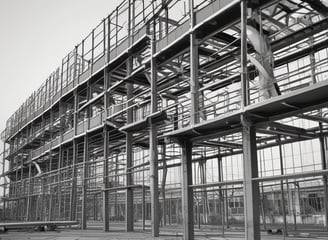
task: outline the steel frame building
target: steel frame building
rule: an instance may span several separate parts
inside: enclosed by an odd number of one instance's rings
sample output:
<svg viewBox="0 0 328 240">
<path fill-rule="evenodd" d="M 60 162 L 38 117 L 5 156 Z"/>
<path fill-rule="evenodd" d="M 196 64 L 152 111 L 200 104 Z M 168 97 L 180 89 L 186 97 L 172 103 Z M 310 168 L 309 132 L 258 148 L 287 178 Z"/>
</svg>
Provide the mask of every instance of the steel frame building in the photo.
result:
<svg viewBox="0 0 328 240">
<path fill-rule="evenodd" d="M 3 220 L 23 221 L 78 220 L 85 230 L 89 220 L 102 221 L 104 231 L 109 231 L 111 221 L 124 221 L 126 231 L 133 231 L 139 221 L 144 229 L 147 220 L 151 220 L 152 236 L 159 236 L 160 224 L 182 224 L 184 239 L 194 239 L 194 224 L 220 224 L 224 227 L 233 221 L 245 223 L 245 239 L 260 239 L 260 226 L 275 223 L 283 224 L 284 234 L 288 234 L 287 224 L 310 223 L 327 227 L 328 219 L 327 184 L 327 152 L 328 50 L 327 46 L 328 8 L 326 1 L 303 0 L 125 0 L 67 55 L 63 58 L 61 66 L 53 72 L 40 88 L 29 97 L 7 122 L 6 128 L 1 135 L 5 150 L 2 156 L 3 175 Z"/>
</svg>

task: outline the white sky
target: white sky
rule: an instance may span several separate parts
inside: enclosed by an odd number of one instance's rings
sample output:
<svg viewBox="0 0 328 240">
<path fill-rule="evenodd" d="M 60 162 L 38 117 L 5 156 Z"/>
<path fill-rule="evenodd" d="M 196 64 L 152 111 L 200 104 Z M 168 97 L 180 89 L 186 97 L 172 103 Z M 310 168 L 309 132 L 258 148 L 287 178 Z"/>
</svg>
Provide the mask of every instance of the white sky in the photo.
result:
<svg viewBox="0 0 328 240">
<path fill-rule="evenodd" d="M 104 18 L 123 0 L 0 0 L 0 131 L 4 130 L 6 121 L 32 93 L 35 90 L 43 83 L 53 70 L 60 65 L 63 57 L 70 51 Z M 3 147 L 2 141 L 0 144 L 0 151 Z"/>
</svg>

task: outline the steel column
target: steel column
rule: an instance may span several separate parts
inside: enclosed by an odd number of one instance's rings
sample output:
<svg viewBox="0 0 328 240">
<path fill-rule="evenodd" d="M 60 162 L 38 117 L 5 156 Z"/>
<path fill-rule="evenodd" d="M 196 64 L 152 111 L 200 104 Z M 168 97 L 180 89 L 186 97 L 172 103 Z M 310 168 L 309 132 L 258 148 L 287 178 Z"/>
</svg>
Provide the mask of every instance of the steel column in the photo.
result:
<svg viewBox="0 0 328 240">
<path fill-rule="evenodd" d="M 131 132 L 127 132 L 126 135 L 126 185 L 129 186 L 133 185 L 133 176 L 131 173 L 131 168 L 133 165 L 133 135 Z M 127 188 L 126 193 L 126 200 L 125 217 L 126 231 L 129 232 L 134 230 L 134 220 L 133 197 L 133 188 Z M 133 97 L 133 84 L 129 83 L 126 85 L 127 89 L 127 99 L 128 103 L 127 118 L 127 124 L 133 123 L 133 109 L 129 107 L 133 104 L 130 99 Z M 128 3 L 128 43 L 131 47 L 131 0 L 129 0 Z M 127 75 L 130 75 L 133 70 L 133 57 L 129 56 L 127 60 L 127 66 L 126 64 L 127 71 Z"/>
<path fill-rule="evenodd" d="M 166 152 L 166 144 L 165 142 L 162 146 L 162 159 L 163 165 L 162 163 L 163 169 L 163 174 L 161 186 L 161 190 L 163 202 L 162 207 L 162 211 L 161 218 L 162 216 L 163 225 L 166 226 L 166 207 L 167 209 L 166 200 L 166 195 L 165 190 L 167 174 L 167 169 Z"/>
<path fill-rule="evenodd" d="M 75 220 L 76 216 L 76 194 L 77 176 L 76 172 L 77 148 L 77 144 L 75 138 L 73 141 L 73 157 L 72 162 L 73 160 L 72 169 L 72 185 L 70 197 L 70 220 L 73 221 Z"/>
<path fill-rule="evenodd" d="M 324 209 L 324 229 L 327 230 L 328 230 L 328 196 L 327 179 L 327 175 L 323 175 L 322 179 L 323 183 L 323 191 L 324 197 L 323 195 Z M 325 138 L 322 134 L 322 123 L 319 123 L 320 133 L 321 133 L 319 137 L 320 144 L 321 160 L 322 169 L 325 170 L 327 169 L 327 158 L 326 153 Z"/>
<path fill-rule="evenodd" d="M 3 144 L 3 157 L 2 159 L 3 163 L 2 161 L 3 166 L 2 167 L 3 183 L 3 221 L 7 220 L 6 219 L 6 203 L 5 199 L 6 195 L 5 196 L 6 190 L 6 184 L 5 173 L 4 175 L 5 171 L 5 159 L 6 161 L 5 157 L 6 141 L 4 141 Z"/>
<path fill-rule="evenodd" d="M 108 180 L 108 151 L 109 139 L 109 135 L 108 126 L 105 125 L 104 128 L 104 150 L 103 169 L 103 185 L 104 189 L 107 189 L 109 187 Z M 103 230 L 108 233 L 109 229 L 109 196 L 108 191 L 103 191 Z"/>
<path fill-rule="evenodd" d="M 150 183 L 151 205 L 151 217 L 152 237 L 159 237 L 159 221 L 160 217 L 159 210 L 158 182 L 158 156 L 157 129 L 156 124 L 150 122 L 149 140 L 150 164 Z M 154 55 L 156 51 L 155 38 L 155 20 L 153 23 L 154 28 L 151 40 L 151 114 L 157 112 L 157 68 L 156 59 Z"/>
<path fill-rule="evenodd" d="M 57 183 L 58 189 L 58 194 L 57 192 L 58 198 L 58 220 L 60 220 L 61 216 L 61 176 L 62 158 L 62 145 L 60 145 L 59 148 L 59 156 L 57 168 L 58 178 L 58 185 Z M 64 112 L 63 111 L 63 103 L 61 100 L 59 103 L 59 109 L 60 127 L 60 143 L 64 142 L 63 141 L 64 130 L 63 125 L 63 120 L 62 122 Z"/>
<path fill-rule="evenodd" d="M 108 126 L 106 125 L 105 124 L 103 132 L 104 136 L 104 148 L 103 173 L 103 186 L 105 190 L 109 187 L 108 178 L 108 154 L 109 138 L 108 133 L 109 135 Z M 110 231 L 109 230 L 109 195 L 108 191 L 103 191 L 103 230 L 106 232 Z M 107 118 L 108 114 L 109 101 L 108 98 L 109 98 L 107 90 L 109 86 L 110 76 L 109 78 L 109 73 L 107 69 L 105 69 L 104 72 L 104 90 L 105 88 L 104 98 L 105 118 Z"/>
<path fill-rule="evenodd" d="M 62 159 L 63 156 L 62 151 L 62 145 L 60 145 L 59 148 L 59 156 L 58 163 L 57 167 L 58 167 L 57 171 L 58 175 L 58 185 L 57 183 L 58 189 L 57 187 L 58 193 L 57 193 L 58 195 L 58 204 L 59 202 L 58 206 L 59 210 L 58 208 L 58 220 L 60 220 L 61 216 L 61 175 Z"/>
<path fill-rule="evenodd" d="M 260 233 L 260 221 L 259 214 L 260 216 L 259 207 L 260 203 L 259 186 L 258 182 L 252 181 L 253 178 L 258 177 L 257 149 L 256 144 L 256 135 L 255 126 L 243 115 L 241 115 L 241 120 L 243 127 L 242 131 L 243 147 L 244 179 L 244 183 L 243 187 L 244 191 L 244 207 L 245 229 L 245 239 L 250 240 L 258 240 L 261 238 Z M 247 0 L 242 0 L 241 3 L 241 109 L 242 109 L 249 104 L 249 90 L 247 72 L 247 27 L 246 29 L 247 21 Z"/>
<path fill-rule="evenodd" d="M 82 221 L 81 226 L 82 230 L 85 230 L 87 227 L 87 179 L 88 165 L 87 167 L 88 157 L 88 134 L 85 134 L 84 138 L 84 142 L 83 167 L 83 171 L 82 190 Z"/>
<path fill-rule="evenodd" d="M 194 12 L 194 2 L 193 0 L 189 0 L 190 9 L 191 13 L 191 26 L 190 41 L 190 92 L 191 102 L 190 121 L 192 125 L 199 123 L 199 96 L 198 67 L 199 63 L 198 46 L 198 41 L 196 37 L 196 32 L 193 31 L 193 27 L 195 26 L 196 22 L 196 16 Z"/>
<path fill-rule="evenodd" d="M 77 143 L 75 139 L 73 139 L 73 146 L 72 173 L 72 186 L 70 200 L 70 220 L 75 220 L 76 216 L 76 183 L 77 185 L 76 173 L 77 147 Z M 78 116 L 78 93 L 76 88 L 74 91 L 74 120 L 73 124 L 74 132 L 74 136 L 78 135 L 77 134 Z M 76 67 L 76 61 L 75 63 L 75 69 Z"/>
<path fill-rule="evenodd" d="M 251 180 L 258 177 L 257 151 L 256 144 L 256 135 L 255 126 L 250 123 L 242 114 L 242 119 L 243 128 L 242 132 L 243 146 L 244 183 L 243 187 L 244 191 L 244 207 L 245 229 L 245 239 L 250 240 L 260 240 L 260 215 L 259 208 L 260 204 L 259 187 L 259 182 Z"/>
<path fill-rule="evenodd" d="M 222 189 L 222 186 L 219 186 L 219 209 L 221 216 L 222 234 L 223 238 L 225 235 L 225 215 L 224 198 L 224 193 Z M 219 182 L 223 182 L 223 172 L 222 157 L 220 156 L 219 155 L 217 159 L 218 165 L 218 180 Z M 219 146 L 218 151 L 220 154 L 220 148 Z"/>
<path fill-rule="evenodd" d="M 49 202 L 49 215 L 48 220 L 52 220 L 53 218 L 53 198 L 52 194 L 53 195 L 51 190 L 51 186 L 49 183 L 49 186 L 50 192 L 48 196 L 50 197 Z M 49 157 L 50 173 L 52 170 L 52 163 L 53 159 L 52 155 L 53 151 L 51 149 L 49 152 Z"/>
<path fill-rule="evenodd" d="M 182 141 L 180 144 L 182 148 L 181 171 L 182 169 L 182 203 L 183 225 L 183 240 L 194 240 L 194 224 L 193 201 L 193 189 L 188 186 L 192 185 L 192 143 L 188 141 Z"/>
<path fill-rule="evenodd" d="M 288 235 L 287 223 L 286 214 L 286 210 L 284 194 L 284 184 L 283 180 L 280 181 L 281 195 L 282 209 L 283 219 L 284 229 L 284 233 L 283 233 L 285 237 Z M 278 135 L 278 140 L 280 163 L 280 169 L 281 175 L 284 175 L 283 155 L 283 154 L 281 142 L 281 137 L 282 136 Z"/>
<path fill-rule="evenodd" d="M 133 222 L 134 218 L 133 205 L 133 189 L 129 187 L 126 191 L 126 198 L 125 219 L 125 227 L 127 232 L 132 231 L 133 231 Z M 126 140 L 126 163 L 127 161 L 126 167 L 127 169 L 126 174 L 126 185 L 129 186 L 133 185 L 133 180 L 131 172 L 131 170 L 127 170 L 132 167 L 133 156 L 132 155 L 132 143 L 133 145 L 132 133 L 127 133 Z"/>
<path fill-rule="evenodd" d="M 142 174 L 142 228 L 144 232 L 145 228 L 145 215 L 146 217 L 145 211 L 146 209 L 145 204 L 146 206 L 145 201 L 145 162 L 144 151 L 142 152 L 143 156 L 142 161 L 143 165 Z"/>
<path fill-rule="evenodd" d="M 247 27 L 246 29 L 247 23 L 247 0 L 242 0 L 241 3 L 241 107 L 242 109 L 249 104 L 249 87 L 247 73 Z"/>
<path fill-rule="evenodd" d="M 133 165 L 133 135 L 131 132 L 127 132 L 126 135 L 126 185 L 129 186 L 133 185 L 133 176 L 131 173 L 131 168 Z M 126 199 L 125 218 L 126 230 L 127 232 L 132 231 L 133 231 L 134 226 L 133 222 L 134 222 L 133 199 L 133 189 L 129 187 L 126 191 Z M 128 107 L 129 107 L 127 111 L 127 124 L 129 124 L 133 122 L 133 112 L 131 107 L 132 103 L 131 97 L 132 99 L 133 95 L 133 84 L 129 83 L 128 82 L 126 86 L 127 88 L 127 95 Z M 127 74 L 129 75 L 132 71 L 133 64 L 132 59 L 132 57 L 129 57 L 127 64 Z"/>
<path fill-rule="evenodd" d="M 31 174 L 32 162 L 30 162 L 29 165 L 29 172 L 28 176 L 29 182 L 28 190 L 27 203 L 26 220 L 26 221 L 30 221 L 31 219 L 29 218 L 31 218 L 30 214 L 31 208 L 31 195 L 30 197 L 31 189 Z M 20 170 L 23 171 L 23 168 Z"/>
</svg>

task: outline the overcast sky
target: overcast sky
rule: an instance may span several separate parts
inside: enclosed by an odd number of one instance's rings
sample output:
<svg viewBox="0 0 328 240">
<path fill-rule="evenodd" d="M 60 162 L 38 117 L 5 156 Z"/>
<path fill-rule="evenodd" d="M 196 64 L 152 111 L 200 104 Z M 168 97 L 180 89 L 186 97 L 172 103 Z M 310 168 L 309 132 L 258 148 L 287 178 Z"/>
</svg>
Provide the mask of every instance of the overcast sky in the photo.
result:
<svg viewBox="0 0 328 240">
<path fill-rule="evenodd" d="M 4 130 L 6 121 L 32 93 L 35 90 L 43 83 L 53 70 L 60 65 L 63 57 L 70 51 L 104 18 L 123 0 L 0 0 L 0 112 L 0 131 Z M 0 143 L 0 151 L 4 145 Z"/>
</svg>

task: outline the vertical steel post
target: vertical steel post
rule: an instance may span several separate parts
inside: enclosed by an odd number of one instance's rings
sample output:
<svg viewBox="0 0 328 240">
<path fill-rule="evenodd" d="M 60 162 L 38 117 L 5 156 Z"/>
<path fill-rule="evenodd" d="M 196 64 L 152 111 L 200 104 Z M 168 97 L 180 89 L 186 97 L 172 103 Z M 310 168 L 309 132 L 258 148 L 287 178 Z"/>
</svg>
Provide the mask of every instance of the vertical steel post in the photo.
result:
<svg viewBox="0 0 328 240">
<path fill-rule="evenodd" d="M 312 35 L 310 38 L 311 51 L 309 55 L 310 61 L 311 72 L 312 84 L 313 84 L 317 83 L 316 76 L 316 65 L 315 54 L 315 50 L 313 49 L 314 39 Z"/>
<path fill-rule="evenodd" d="M 286 210 L 284 192 L 284 183 L 282 179 L 280 182 L 281 193 L 282 211 L 283 216 L 284 232 L 284 236 L 285 238 L 288 234 L 287 223 L 286 214 Z M 281 137 L 282 136 L 278 135 L 278 143 L 279 149 L 280 165 L 281 175 L 284 175 L 283 155 L 282 151 L 281 138 Z"/>
<path fill-rule="evenodd" d="M 85 53 L 84 48 L 84 40 L 85 42 L 84 38 L 81 43 L 81 50 L 82 48 L 81 53 L 81 57 L 82 65 L 82 69 L 81 73 L 83 73 L 85 69 L 85 60 L 84 56 L 85 58 L 84 53 Z"/>
<path fill-rule="evenodd" d="M 88 131 L 90 128 L 90 121 L 92 112 L 91 111 L 91 104 L 89 104 L 86 108 L 87 125 L 87 127 Z M 86 99 L 87 97 L 87 102 L 89 102 L 91 98 L 91 85 L 89 80 L 87 83 L 87 94 Z"/>
<path fill-rule="evenodd" d="M 68 86 L 69 80 L 69 68 L 70 56 L 70 52 L 67 56 L 67 64 L 66 62 L 67 67 L 65 68 L 67 68 L 66 73 L 66 81 Z"/>
<path fill-rule="evenodd" d="M 39 220 L 44 221 L 45 221 L 45 211 L 44 213 L 45 207 L 44 208 L 45 202 L 44 204 L 45 200 L 45 179 L 43 178 L 41 178 L 41 207 L 40 205 L 41 213 L 41 219 Z"/>
<path fill-rule="evenodd" d="M 262 217 L 263 227 L 266 231 L 266 219 L 265 208 L 266 210 L 265 205 L 265 193 L 264 189 L 263 182 L 259 183 L 261 184 L 260 189 L 260 193 L 261 199 L 260 197 L 261 205 L 261 211 Z M 262 162 L 262 158 L 261 156 L 263 152 L 260 152 L 259 155 L 260 157 L 259 162 L 260 166 L 258 167 L 260 167 L 259 171 L 262 172 L 263 172 Z"/>
<path fill-rule="evenodd" d="M 19 197 L 23 192 L 24 187 L 23 183 L 24 185 L 23 176 L 24 178 L 23 173 L 23 158 L 20 162 L 21 169 L 20 170 L 20 187 L 18 195 Z M 26 206 L 22 205 L 21 208 L 22 208 L 20 212 L 22 220 L 23 219 L 25 219 L 25 216 L 23 216 L 24 207 Z M 22 203 L 23 199 L 21 198 L 17 201 L 21 201 Z M 26 200 L 25 198 L 24 201 Z M 18 146 L 18 143 L 17 144 Z"/>
<path fill-rule="evenodd" d="M 159 209 L 158 183 L 158 153 L 157 146 L 158 148 L 157 137 L 157 129 L 156 124 L 150 122 L 149 140 L 150 147 L 149 145 L 150 159 L 150 183 L 151 205 L 151 214 L 152 236 L 157 238 L 159 235 L 159 222 L 160 218 Z M 155 30 L 155 21 L 153 21 L 153 30 L 151 40 L 151 114 L 157 112 L 157 68 L 156 59 L 154 55 L 156 51 L 156 46 L 155 37 L 156 39 Z"/>
<path fill-rule="evenodd" d="M 133 176 L 131 172 L 131 168 L 133 165 L 133 135 L 131 132 L 127 132 L 126 135 L 126 184 L 128 187 L 126 190 L 126 206 L 125 211 L 126 209 L 125 215 L 126 231 L 128 232 L 134 230 L 134 224 L 133 193 L 133 188 L 129 187 L 133 185 Z M 133 84 L 129 83 L 127 85 L 127 97 L 128 105 L 127 103 L 128 108 L 127 113 L 127 124 L 132 123 L 133 121 L 133 109 L 129 106 L 132 105 L 131 99 L 133 96 Z M 131 0 L 128 0 L 128 43 L 131 47 Z M 129 56 L 127 62 L 126 69 L 127 67 L 127 74 L 128 76 L 132 73 L 133 69 L 133 56 Z"/>
<path fill-rule="evenodd" d="M 145 208 L 146 210 L 145 204 L 146 206 L 145 199 L 145 160 L 144 151 L 141 153 L 143 153 L 142 164 L 143 162 L 142 177 L 142 228 L 144 232 L 145 229 Z"/>
<path fill-rule="evenodd" d="M 79 75 L 78 68 L 79 70 L 78 65 L 78 46 L 75 46 L 74 53 L 74 65 L 73 80 L 73 87 L 77 86 L 78 84 L 78 79 Z M 49 97 L 50 99 L 50 95 L 49 93 Z M 75 101 L 74 102 L 75 104 Z"/>
<path fill-rule="evenodd" d="M 164 7 L 165 15 L 165 35 L 163 36 L 167 36 L 169 32 L 169 26 L 168 19 L 169 21 L 168 7 L 166 2 L 161 3 L 165 6 L 162 7 Z"/>
<path fill-rule="evenodd" d="M 93 74 L 94 56 L 94 40 L 95 36 L 94 34 L 94 30 L 93 28 L 91 35 L 92 41 L 92 43 L 91 56 L 92 54 L 91 59 L 91 75 Z"/>
<path fill-rule="evenodd" d="M 253 178 L 258 176 L 257 152 L 256 143 L 256 134 L 255 127 L 246 117 L 242 115 L 241 120 L 243 127 L 242 131 L 243 145 L 244 178 L 244 207 L 245 229 L 245 239 L 250 240 L 258 240 L 262 237 L 260 235 L 259 200 L 260 199 L 259 192 L 259 186 L 258 182 L 253 182 Z M 242 0 L 241 3 L 241 109 L 244 109 L 249 103 L 249 91 L 247 75 L 247 27 L 246 29 L 247 21 L 247 0 Z"/>
<path fill-rule="evenodd" d="M 125 218 L 126 230 L 127 232 L 132 231 L 133 231 L 134 224 L 133 226 L 134 219 L 133 204 L 133 190 L 131 187 L 133 183 L 133 179 L 132 177 L 131 170 L 133 158 L 132 147 L 133 141 L 132 137 L 132 133 L 127 133 L 126 140 L 126 162 L 127 160 L 126 169 L 127 167 L 126 174 L 126 183 L 128 187 L 126 191 L 126 206 L 125 210 L 126 210 L 125 214 Z"/>
<path fill-rule="evenodd" d="M 77 173 L 76 172 L 77 152 L 77 143 L 75 139 L 73 139 L 73 145 L 72 174 L 72 186 L 70 198 L 70 220 L 75 220 L 76 214 L 76 187 L 77 181 L 76 177 Z M 74 119 L 73 126 L 74 136 L 78 135 L 77 134 L 78 118 L 78 93 L 76 88 L 74 91 Z M 75 71 L 77 70 L 76 66 L 77 62 L 75 60 Z M 76 49 L 76 55 L 77 53 L 77 47 Z"/>
<path fill-rule="evenodd" d="M 245 229 L 245 239 L 250 240 L 260 240 L 260 231 L 259 204 L 260 206 L 259 186 L 258 182 L 252 180 L 258 176 L 257 152 L 256 141 L 256 135 L 255 126 L 246 118 L 242 114 L 241 119 L 243 126 L 242 132 L 243 146 L 243 153 L 244 183 L 243 187 L 244 191 L 244 207 Z"/>
<path fill-rule="evenodd" d="M 242 0 L 241 3 L 241 110 L 249 104 L 249 90 L 247 72 L 247 27 L 246 29 L 247 23 L 247 0 Z"/>
<path fill-rule="evenodd" d="M 165 142 L 162 146 L 162 157 L 163 173 L 162 184 L 161 189 L 163 202 L 162 207 L 162 217 L 163 225 L 166 226 L 166 210 L 167 206 L 166 201 L 166 197 L 165 188 L 167 175 L 167 171 L 166 154 L 166 144 Z"/>
<path fill-rule="evenodd" d="M 324 228 L 327 232 L 328 230 L 328 196 L 327 179 L 327 175 L 323 175 L 322 179 L 323 183 L 323 191 L 324 197 L 323 195 L 324 209 Z M 320 121 L 319 125 L 320 133 L 319 139 L 320 143 L 321 161 L 322 169 L 325 170 L 327 169 L 327 160 L 326 151 L 325 138 L 323 134 L 322 133 L 322 124 Z"/>
<path fill-rule="evenodd" d="M 58 193 L 57 192 L 58 199 L 58 220 L 62 219 L 61 218 L 61 175 L 62 159 L 63 157 L 62 150 L 63 152 L 62 147 L 60 144 L 59 149 L 59 154 L 57 174 L 58 174 L 58 185 L 57 183 L 58 189 L 57 187 Z"/>
<path fill-rule="evenodd" d="M 14 190 L 14 196 L 17 197 L 18 195 L 18 173 L 19 165 L 18 167 L 19 163 L 17 158 L 16 160 L 16 165 L 15 163 L 16 169 L 15 177 Z M 18 208 L 19 206 L 17 208 L 17 209 L 14 209 L 15 213 L 15 216 L 17 220 L 18 218 Z M 19 203 L 18 199 L 17 201 L 16 199 L 18 205 L 18 203 Z"/>
<path fill-rule="evenodd" d="M 72 185 L 70 197 L 70 220 L 73 221 L 75 220 L 76 216 L 76 189 L 77 181 L 76 177 L 77 177 L 76 171 L 77 153 L 77 144 L 75 139 L 73 139 L 73 157 L 72 162 L 73 160 L 72 169 Z"/>
<path fill-rule="evenodd" d="M 50 145 L 49 158 L 49 170 L 51 173 L 52 169 L 52 160 L 53 162 L 52 153 L 53 153 L 52 149 L 53 131 L 54 125 L 53 127 L 54 117 L 54 111 L 51 107 L 50 112 L 50 131 L 51 129 L 50 136 L 51 141 Z M 48 197 L 49 201 L 49 205 L 48 214 L 49 214 L 47 220 L 49 220 L 50 221 L 52 219 L 53 211 L 52 212 L 53 201 L 51 188 L 51 184 L 48 184 L 49 192 Z"/>
<path fill-rule="evenodd" d="M 186 240 L 194 240 L 194 224 L 193 201 L 193 189 L 189 186 L 192 185 L 192 143 L 188 141 L 182 141 L 180 144 L 182 148 L 181 171 L 182 169 L 182 203 L 183 225 L 183 238 Z"/>
<path fill-rule="evenodd" d="M 104 139 L 104 146 L 103 152 L 104 150 L 103 163 L 103 189 L 104 187 L 103 196 L 103 228 L 105 232 L 109 232 L 109 194 L 107 190 L 105 190 L 109 187 L 108 178 L 108 158 L 109 152 L 108 148 L 109 144 L 108 127 L 107 125 L 104 125 L 104 131 L 103 129 Z M 110 76 L 109 78 L 109 73 L 107 69 L 105 69 L 104 72 L 104 90 L 105 88 L 104 98 L 105 118 L 107 118 L 108 114 L 108 103 L 109 103 L 107 90 L 109 86 Z"/>
<path fill-rule="evenodd" d="M 191 18 L 190 29 L 191 27 L 190 40 L 190 81 L 191 107 L 190 112 L 191 116 L 190 121 L 192 125 L 199 123 L 199 94 L 198 69 L 199 62 L 198 57 L 199 59 L 198 52 L 198 41 L 196 37 L 196 33 L 193 28 L 195 26 L 196 22 L 196 16 L 194 10 L 194 0 L 189 0 Z"/>
<path fill-rule="evenodd" d="M 82 230 L 85 230 L 87 227 L 87 178 L 88 168 L 87 163 L 88 165 L 88 155 L 89 157 L 88 150 L 88 134 L 86 133 L 84 137 L 84 142 L 83 161 L 83 171 L 82 190 L 82 221 L 81 226 Z"/>
<path fill-rule="evenodd" d="M 222 186 L 219 186 L 219 205 L 221 217 L 222 233 L 223 238 L 225 234 L 225 215 L 224 198 L 224 194 L 222 190 Z M 217 161 L 218 159 L 218 181 L 221 182 L 223 181 L 223 174 L 222 157 L 220 156 L 218 156 Z M 218 149 L 219 154 L 220 154 L 220 146 Z"/>
<path fill-rule="evenodd" d="M 133 134 L 129 131 L 126 135 L 126 183 L 128 187 L 126 191 L 126 206 L 125 211 L 126 232 L 133 231 L 134 227 L 134 221 L 133 198 L 133 188 L 129 187 L 133 185 L 133 176 L 131 172 L 131 168 L 133 165 Z M 128 105 L 127 103 L 128 108 L 127 113 L 127 124 L 132 123 L 133 121 L 133 110 L 130 106 L 132 104 L 130 99 L 133 97 L 133 84 L 129 83 L 127 85 L 127 97 Z M 128 0 L 128 43 L 131 47 L 131 20 L 132 22 L 131 15 L 131 0 Z M 129 55 L 127 62 L 127 74 L 128 76 L 132 73 L 133 69 L 133 57 Z M 116 22 L 118 19 L 116 17 Z"/>
<path fill-rule="evenodd" d="M 103 19 L 102 22 L 103 28 L 102 32 L 103 30 L 103 45 L 102 43 L 103 47 L 103 56 L 105 60 L 106 64 L 107 63 L 106 56 L 106 39 L 107 41 L 106 34 L 106 29 L 107 31 L 106 26 L 106 19 Z"/>
<path fill-rule="evenodd" d="M 64 114 L 63 109 L 63 103 L 61 99 L 59 102 L 59 119 L 60 125 L 59 123 L 60 127 L 60 135 L 59 140 L 60 138 L 60 143 L 64 142 L 63 141 L 63 135 L 64 133 L 63 124 L 64 126 L 63 121 L 63 117 L 62 115 Z"/>
<path fill-rule="evenodd" d="M 6 144 L 6 140 L 4 140 L 3 145 L 3 160 L 2 158 L 3 164 L 2 168 L 3 182 L 3 219 L 5 222 L 6 218 L 6 203 L 5 199 L 6 195 L 5 196 L 6 190 L 6 184 L 5 173 L 4 175 L 5 171 L 5 156 L 6 158 L 5 154 Z"/>
<path fill-rule="evenodd" d="M 115 23 L 115 48 L 117 48 L 118 44 L 118 40 L 119 32 L 118 27 L 119 29 L 119 24 L 118 20 L 119 12 L 118 7 L 116 8 Z"/>
<path fill-rule="evenodd" d="M 63 94 L 63 76 L 64 62 L 64 58 L 62 61 L 60 72 L 61 70 L 60 75 L 60 80 L 59 78 L 60 82 L 60 96 L 64 95 Z"/>
<path fill-rule="evenodd" d="M 108 151 L 109 139 L 108 126 L 105 125 L 104 128 L 104 145 L 103 174 L 103 189 L 104 187 L 103 196 L 103 230 L 106 232 L 110 231 L 109 230 L 109 195 L 107 189 L 109 187 L 108 180 Z"/>
<path fill-rule="evenodd" d="M 135 25 L 135 2 L 137 1 L 133 0 L 131 4 L 130 2 L 131 10 L 130 12 L 132 12 L 130 18 L 131 26 L 130 33 L 131 43 L 134 43 L 134 39 Z"/>
<path fill-rule="evenodd" d="M 50 222 L 53 218 L 53 196 L 51 186 L 51 184 L 49 184 L 49 191 L 50 189 L 49 193 L 48 198 L 49 196 L 49 214 L 48 219 Z M 52 160 L 53 162 L 52 153 L 52 148 L 49 152 L 49 167 L 51 173 L 52 170 Z"/>
<path fill-rule="evenodd" d="M 28 190 L 27 203 L 26 221 L 30 221 L 31 215 L 30 217 L 31 213 L 30 215 L 31 208 L 30 210 L 31 206 L 31 195 L 30 197 L 31 189 L 31 174 L 32 162 L 30 162 L 29 165 L 29 172 L 28 176 L 29 182 Z"/>
<path fill-rule="evenodd" d="M 131 172 L 131 168 L 133 165 L 133 135 L 131 132 L 127 132 L 126 135 L 126 185 L 129 186 L 134 185 L 133 184 L 133 176 Z M 126 191 L 126 206 L 125 211 L 126 209 L 125 215 L 126 231 L 133 231 L 134 226 L 133 224 L 134 220 L 133 201 L 133 189 L 130 187 L 128 187 Z M 127 114 L 127 124 L 129 124 L 133 122 L 133 109 L 130 107 L 132 104 L 131 98 L 133 97 L 133 84 L 129 83 L 127 83 L 127 100 L 128 102 L 127 107 L 128 107 Z M 127 63 L 127 73 L 129 76 L 132 71 L 132 57 L 130 56 Z"/>
<path fill-rule="evenodd" d="M 110 62 L 110 58 L 111 42 L 111 15 L 109 15 L 107 19 L 107 25 L 108 23 L 107 30 L 107 50 L 106 63 L 109 63 Z"/>
</svg>

